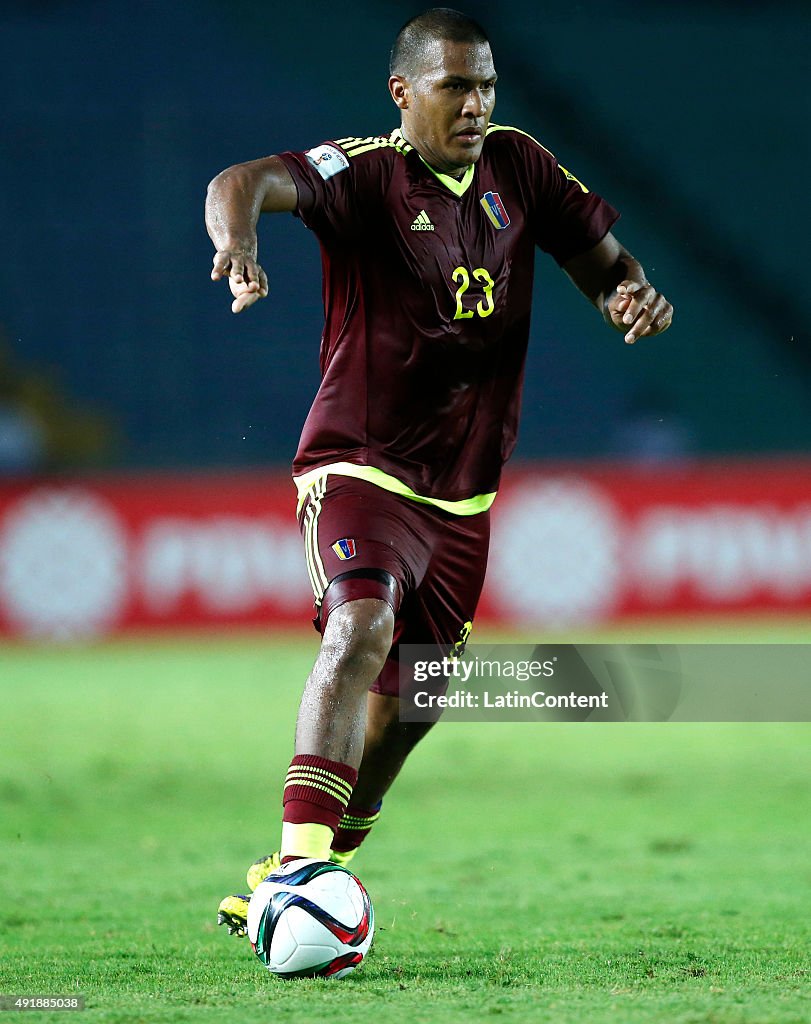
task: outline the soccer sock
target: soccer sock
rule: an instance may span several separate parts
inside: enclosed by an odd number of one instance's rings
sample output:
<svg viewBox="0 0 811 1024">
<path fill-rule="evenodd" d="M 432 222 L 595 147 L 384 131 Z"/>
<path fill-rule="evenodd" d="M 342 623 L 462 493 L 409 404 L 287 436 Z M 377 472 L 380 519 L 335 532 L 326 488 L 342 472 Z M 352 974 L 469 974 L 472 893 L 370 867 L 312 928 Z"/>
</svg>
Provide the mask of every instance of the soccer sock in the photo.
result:
<svg viewBox="0 0 811 1024">
<path fill-rule="evenodd" d="M 333 841 L 330 860 L 345 867 L 353 857 L 375 823 L 379 818 L 382 801 L 379 801 L 373 808 L 367 809 L 354 807 L 349 805 L 340 822 Z"/>
<path fill-rule="evenodd" d="M 283 818 L 281 852 L 282 863 L 295 858 L 304 857 L 328 861 L 334 834 L 349 802 L 358 775 L 357 770 L 346 764 L 310 754 L 294 756 L 286 777 L 283 798 Z"/>
</svg>

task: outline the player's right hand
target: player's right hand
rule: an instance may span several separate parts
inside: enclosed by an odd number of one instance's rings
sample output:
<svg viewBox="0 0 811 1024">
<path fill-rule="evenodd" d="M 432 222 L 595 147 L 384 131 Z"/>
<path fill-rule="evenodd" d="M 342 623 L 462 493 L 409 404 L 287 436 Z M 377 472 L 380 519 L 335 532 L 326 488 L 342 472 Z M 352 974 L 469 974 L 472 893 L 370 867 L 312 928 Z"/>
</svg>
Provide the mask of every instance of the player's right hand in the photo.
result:
<svg viewBox="0 0 811 1024">
<path fill-rule="evenodd" d="M 211 278 L 214 282 L 228 276 L 230 290 L 234 298 L 231 307 L 233 313 L 238 313 L 252 305 L 259 299 L 267 296 L 269 291 L 267 276 L 256 260 L 250 254 L 237 250 L 222 250 L 215 253 Z"/>
</svg>

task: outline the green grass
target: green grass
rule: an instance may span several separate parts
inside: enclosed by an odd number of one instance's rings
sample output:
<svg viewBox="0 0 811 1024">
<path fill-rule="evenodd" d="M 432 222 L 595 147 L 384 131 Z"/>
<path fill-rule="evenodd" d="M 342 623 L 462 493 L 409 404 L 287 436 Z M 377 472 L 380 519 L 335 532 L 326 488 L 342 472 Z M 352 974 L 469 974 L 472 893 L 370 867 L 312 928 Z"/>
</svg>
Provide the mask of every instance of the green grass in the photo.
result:
<svg viewBox="0 0 811 1024">
<path fill-rule="evenodd" d="M 2 872 L 0 994 L 83 994 L 89 1008 L 75 1020 L 130 1021 L 391 1022 L 438 1024 L 484 1020 L 604 1024 L 801 1024 L 811 1020 L 809 726 L 764 724 L 549 725 L 514 723 L 440 724 L 417 751 L 386 803 L 383 816 L 356 865 L 376 904 L 377 944 L 362 969 L 345 981 L 277 981 L 264 971 L 246 944 L 217 932 L 212 920 L 221 895 L 242 889 L 246 864 L 277 846 L 281 779 L 289 760 L 297 696 L 314 650 L 314 641 L 246 638 L 119 643 L 84 649 L 3 649 L 0 654 L 3 747 L 0 751 L 0 865 Z M 63 1013 L 41 1013 L 34 1020 L 72 1020 Z"/>
</svg>

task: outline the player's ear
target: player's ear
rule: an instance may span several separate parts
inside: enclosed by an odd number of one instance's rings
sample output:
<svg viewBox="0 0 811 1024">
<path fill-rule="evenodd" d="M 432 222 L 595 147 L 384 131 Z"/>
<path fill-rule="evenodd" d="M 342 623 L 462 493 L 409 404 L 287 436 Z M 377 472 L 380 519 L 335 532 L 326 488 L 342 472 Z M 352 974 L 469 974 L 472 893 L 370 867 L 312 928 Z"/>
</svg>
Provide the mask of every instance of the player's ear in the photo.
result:
<svg viewBox="0 0 811 1024">
<path fill-rule="evenodd" d="M 408 106 L 409 87 L 406 79 L 402 76 L 394 75 L 389 78 L 388 86 L 391 96 L 397 106 L 401 109 L 406 109 Z"/>
</svg>

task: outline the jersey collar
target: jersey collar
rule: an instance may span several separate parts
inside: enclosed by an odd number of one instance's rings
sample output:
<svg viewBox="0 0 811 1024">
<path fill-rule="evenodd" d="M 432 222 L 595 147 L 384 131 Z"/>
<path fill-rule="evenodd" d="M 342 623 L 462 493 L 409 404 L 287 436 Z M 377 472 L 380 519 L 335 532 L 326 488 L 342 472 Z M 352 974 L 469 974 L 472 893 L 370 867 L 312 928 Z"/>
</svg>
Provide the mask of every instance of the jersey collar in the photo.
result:
<svg viewBox="0 0 811 1024">
<path fill-rule="evenodd" d="M 459 198 L 463 196 L 470 186 L 473 180 L 475 169 L 475 164 L 470 164 L 462 178 L 458 179 L 439 171 L 433 167 L 417 152 L 417 154 L 422 162 L 440 182 Z M 400 129 L 396 128 L 392 132 L 389 138 L 393 145 L 404 152 L 408 152 L 414 148 L 405 138 Z"/>
<path fill-rule="evenodd" d="M 452 193 L 458 197 L 462 197 L 470 186 L 473 180 L 475 169 L 475 164 L 469 165 L 461 179 L 456 178 L 439 171 L 433 167 L 419 154 L 418 154 L 422 162 L 440 182 L 448 188 Z"/>
</svg>

